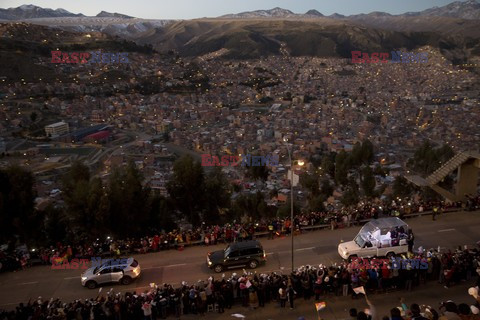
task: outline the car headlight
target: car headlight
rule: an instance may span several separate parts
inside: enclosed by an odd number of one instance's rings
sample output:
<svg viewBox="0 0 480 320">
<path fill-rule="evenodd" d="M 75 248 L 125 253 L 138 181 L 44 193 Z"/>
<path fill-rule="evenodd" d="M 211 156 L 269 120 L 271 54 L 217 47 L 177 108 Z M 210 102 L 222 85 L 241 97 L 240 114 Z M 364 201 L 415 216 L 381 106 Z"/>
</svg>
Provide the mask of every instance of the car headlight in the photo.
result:
<svg viewBox="0 0 480 320">
<path fill-rule="evenodd" d="M 87 279 L 87 277 L 82 276 L 81 279 L 82 281 L 86 281 Z"/>
</svg>

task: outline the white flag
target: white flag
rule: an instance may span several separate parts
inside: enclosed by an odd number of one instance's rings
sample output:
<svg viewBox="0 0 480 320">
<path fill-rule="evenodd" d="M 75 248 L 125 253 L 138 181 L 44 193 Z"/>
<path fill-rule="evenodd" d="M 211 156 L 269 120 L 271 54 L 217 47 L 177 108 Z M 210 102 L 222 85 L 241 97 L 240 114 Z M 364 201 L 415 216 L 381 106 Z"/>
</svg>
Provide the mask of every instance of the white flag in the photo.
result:
<svg viewBox="0 0 480 320">
<path fill-rule="evenodd" d="M 360 294 L 361 293 L 366 294 L 363 286 L 355 288 L 353 288 L 353 289 L 356 294 Z"/>
</svg>

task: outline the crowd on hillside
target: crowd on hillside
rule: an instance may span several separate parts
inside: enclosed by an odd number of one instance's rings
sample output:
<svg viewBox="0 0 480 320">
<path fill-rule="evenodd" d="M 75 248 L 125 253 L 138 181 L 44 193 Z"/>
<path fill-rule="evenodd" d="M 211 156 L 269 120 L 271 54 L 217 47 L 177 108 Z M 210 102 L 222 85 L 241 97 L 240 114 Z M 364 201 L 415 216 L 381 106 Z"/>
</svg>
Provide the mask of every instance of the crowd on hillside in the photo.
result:
<svg viewBox="0 0 480 320">
<path fill-rule="evenodd" d="M 412 290 L 430 281 L 437 281 L 448 287 L 463 281 L 475 282 L 469 292 L 474 299 L 465 304 L 446 303 L 441 318 L 438 312 L 429 307 L 422 309 L 414 303 L 409 310 L 393 308 L 389 319 L 397 320 L 402 319 L 402 312 L 409 319 L 424 319 L 417 316 L 421 310 L 427 319 L 470 319 L 479 319 L 480 298 L 478 298 L 478 287 L 480 283 L 480 250 L 460 248 L 441 253 L 434 249 L 424 250 L 420 247 L 417 253 L 409 253 L 407 258 L 423 259 L 428 262 L 428 269 L 417 269 L 408 264 L 400 269 L 394 268 L 392 263 L 382 262 L 388 264 L 386 269 L 377 264 L 359 266 L 353 262 L 323 266 L 303 266 L 289 275 L 274 272 L 269 274 L 247 273 L 244 269 L 241 275 L 234 273 L 227 279 L 224 274 L 218 279 L 212 278 L 192 284 L 183 281 L 181 286 L 176 288 L 168 284 L 156 285 L 151 283 L 151 289 L 141 293 L 116 294 L 111 291 L 106 294 L 101 294 L 95 299 L 79 300 L 68 302 L 53 299 L 46 301 L 40 297 L 35 301 L 17 306 L 15 311 L 7 312 L 0 312 L 0 320 L 19 319 L 31 320 L 52 319 L 84 320 L 99 319 L 111 320 L 124 319 L 164 319 L 168 317 L 180 317 L 187 314 L 204 315 L 208 312 L 217 312 L 222 313 L 236 305 L 252 308 L 261 308 L 270 303 L 276 303 L 282 308 L 294 308 L 299 299 L 307 301 L 327 300 L 329 296 L 351 296 L 354 300 L 362 296 L 352 289 L 363 287 L 368 295 L 396 290 Z M 370 320 L 367 314 L 351 309 L 349 319 Z M 381 319 L 375 313 L 375 307 L 367 300 L 370 306 L 370 315 L 372 319 Z"/>
<path fill-rule="evenodd" d="M 290 234 L 292 225 L 289 218 L 283 219 L 275 218 L 275 219 L 241 223 L 233 222 L 222 226 L 218 225 L 210 226 L 202 225 L 201 227 L 188 230 L 174 230 L 170 232 L 162 232 L 152 236 L 148 236 L 138 239 L 99 239 L 92 243 L 80 243 L 69 245 L 58 243 L 47 248 L 34 249 L 7 253 L 0 250 L 0 260 L 3 264 L 3 270 L 19 270 L 33 264 L 48 264 L 57 263 L 75 258 L 88 258 L 102 256 L 117 256 L 129 254 L 152 252 L 174 248 L 182 250 L 185 245 L 198 244 L 210 245 L 219 243 L 227 243 L 251 239 L 258 233 L 267 233 L 270 239 L 279 236 Z M 336 209 L 332 206 L 323 212 L 313 212 L 297 215 L 294 220 L 294 232 L 300 232 L 304 227 L 329 224 L 332 229 L 347 227 L 359 223 L 363 220 L 387 216 L 397 216 L 401 218 L 412 213 L 428 211 L 433 211 L 437 214 L 449 209 L 462 207 L 462 203 L 428 202 L 414 201 L 410 199 L 397 199 L 391 202 L 361 202 L 355 207 Z M 469 197 L 465 209 L 470 210 L 480 209 L 480 195 L 476 197 Z"/>
</svg>

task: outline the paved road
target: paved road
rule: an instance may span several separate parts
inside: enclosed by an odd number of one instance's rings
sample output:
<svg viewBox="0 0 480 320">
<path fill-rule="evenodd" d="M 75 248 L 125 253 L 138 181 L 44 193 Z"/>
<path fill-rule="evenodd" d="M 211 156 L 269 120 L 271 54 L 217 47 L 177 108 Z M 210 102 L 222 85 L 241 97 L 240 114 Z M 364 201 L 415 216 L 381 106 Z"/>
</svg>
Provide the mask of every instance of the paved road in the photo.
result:
<svg viewBox="0 0 480 320">
<path fill-rule="evenodd" d="M 59 297 L 65 301 L 83 298 L 96 297 L 98 290 L 90 290 L 82 287 L 79 278 L 81 270 L 53 270 L 47 266 L 40 266 L 31 268 L 20 272 L 0 274 L 0 308 L 10 308 L 19 303 L 40 296 L 46 299 Z M 116 292 L 123 291 L 142 291 L 148 289 L 151 282 L 159 284 L 167 282 L 178 286 L 184 280 L 192 283 L 210 276 L 219 276 L 206 267 L 206 254 L 210 251 L 222 249 L 224 245 L 187 248 L 183 252 L 173 250 L 135 256 L 140 263 L 143 270 L 142 277 L 128 286 L 114 285 L 108 286 L 103 290 L 109 290 L 112 286 Z M 430 216 L 414 218 L 407 221 L 414 231 L 415 235 L 415 247 L 421 246 L 428 248 L 440 246 L 444 248 L 453 248 L 457 246 L 466 244 L 472 247 L 480 238 L 480 212 L 456 212 L 440 216 L 437 221 L 432 221 Z M 351 241 L 358 231 L 360 227 L 353 227 L 348 229 L 315 231 L 295 237 L 295 266 L 307 264 L 316 265 L 320 263 L 327 264 L 341 261 L 337 251 L 337 246 L 340 240 Z M 268 240 L 264 238 L 261 240 L 268 255 L 268 261 L 266 265 L 258 268 L 256 272 L 279 271 L 289 272 L 291 264 L 290 245 L 291 238 Z M 235 271 L 228 271 L 227 277 Z"/>
</svg>

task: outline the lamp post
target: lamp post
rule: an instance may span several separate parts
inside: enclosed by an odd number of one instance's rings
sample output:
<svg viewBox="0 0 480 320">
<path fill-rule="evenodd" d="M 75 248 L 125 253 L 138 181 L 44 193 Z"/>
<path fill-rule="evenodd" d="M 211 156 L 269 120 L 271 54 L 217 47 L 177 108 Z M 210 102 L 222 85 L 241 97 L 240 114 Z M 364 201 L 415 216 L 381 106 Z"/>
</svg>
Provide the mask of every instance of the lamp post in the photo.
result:
<svg viewBox="0 0 480 320">
<path fill-rule="evenodd" d="M 294 212 L 293 207 L 293 163 L 290 150 L 287 143 L 287 149 L 289 157 L 290 164 L 291 178 L 291 200 L 290 198 L 291 206 L 291 243 L 291 262 L 292 274 L 294 270 L 294 237 L 293 228 L 294 224 L 293 217 Z"/>
<path fill-rule="evenodd" d="M 293 162 L 292 157 L 293 147 L 293 143 L 292 146 L 292 153 L 287 143 L 286 144 L 290 162 L 291 180 L 291 188 L 290 192 L 291 198 L 291 217 L 290 215 L 291 223 L 291 261 L 292 273 L 294 270 L 294 226 L 295 228 L 294 221 L 294 217 L 293 196 L 293 181 L 294 177 L 293 170 Z M 299 166 L 303 166 L 304 165 L 304 161 L 300 160 L 298 160 L 298 164 Z M 284 139 L 284 143 L 285 142 L 289 141 L 285 138 Z"/>
</svg>

